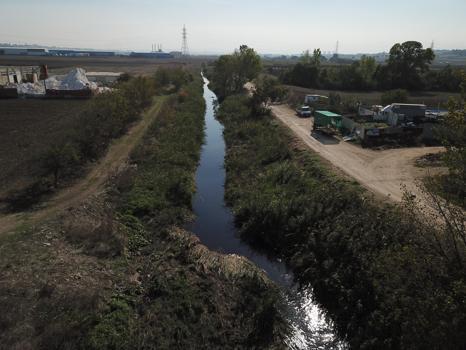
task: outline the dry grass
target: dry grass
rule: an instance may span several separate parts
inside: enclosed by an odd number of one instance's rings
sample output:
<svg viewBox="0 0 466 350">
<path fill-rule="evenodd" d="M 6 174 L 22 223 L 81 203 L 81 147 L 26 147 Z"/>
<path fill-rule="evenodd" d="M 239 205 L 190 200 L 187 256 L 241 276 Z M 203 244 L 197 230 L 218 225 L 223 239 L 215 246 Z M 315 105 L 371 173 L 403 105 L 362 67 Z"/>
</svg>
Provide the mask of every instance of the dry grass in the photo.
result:
<svg viewBox="0 0 466 350">
<path fill-rule="evenodd" d="M 87 254 L 82 254 L 79 244 L 71 244 L 64 238 L 61 228 L 61 219 L 35 228 L 30 228 L 13 236 L 4 237 L 0 243 L 0 306 L 1 312 L 0 317 L 0 349 L 32 349 L 45 348 L 49 349 L 68 348 L 72 349 L 77 340 L 92 324 L 93 317 L 104 305 L 106 300 L 113 292 L 113 287 L 118 278 L 107 262 Z"/>
</svg>

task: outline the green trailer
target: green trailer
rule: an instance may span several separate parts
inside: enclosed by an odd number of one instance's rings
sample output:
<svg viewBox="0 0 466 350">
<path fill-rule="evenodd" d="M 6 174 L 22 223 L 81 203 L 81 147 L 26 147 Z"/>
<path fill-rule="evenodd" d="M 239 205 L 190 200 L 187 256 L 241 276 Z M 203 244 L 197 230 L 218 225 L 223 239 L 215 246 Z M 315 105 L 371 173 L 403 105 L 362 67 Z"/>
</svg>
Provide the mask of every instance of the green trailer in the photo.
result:
<svg viewBox="0 0 466 350">
<path fill-rule="evenodd" d="M 314 112 L 314 116 L 313 129 L 314 131 L 319 130 L 330 132 L 337 131 L 341 131 L 342 125 L 342 116 L 338 114 L 328 111 L 319 110 Z"/>
</svg>

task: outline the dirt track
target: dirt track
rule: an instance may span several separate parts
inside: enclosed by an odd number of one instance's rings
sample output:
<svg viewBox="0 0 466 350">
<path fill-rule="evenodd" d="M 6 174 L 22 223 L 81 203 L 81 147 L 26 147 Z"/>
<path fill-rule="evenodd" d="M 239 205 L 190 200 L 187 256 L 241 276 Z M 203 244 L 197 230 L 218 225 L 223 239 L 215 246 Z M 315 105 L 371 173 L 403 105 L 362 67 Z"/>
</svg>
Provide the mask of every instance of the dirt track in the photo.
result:
<svg viewBox="0 0 466 350">
<path fill-rule="evenodd" d="M 403 193 L 402 185 L 406 186 L 407 190 L 418 196 L 422 197 L 415 184 L 415 180 L 425 175 L 424 169 L 413 166 L 415 159 L 425 154 L 439 152 L 444 149 L 440 147 L 424 147 L 397 149 L 378 151 L 367 149 L 320 134 L 316 133 L 311 134 L 312 118 L 299 118 L 294 111 L 285 105 L 272 106 L 272 113 L 294 132 L 308 147 L 353 178 L 363 186 L 374 193 L 398 202 L 402 200 Z"/>
<path fill-rule="evenodd" d="M 114 141 L 107 153 L 84 178 L 80 180 L 73 185 L 62 190 L 44 204 L 43 208 L 32 212 L 15 214 L 0 216 L 0 235 L 15 230 L 16 228 L 26 224 L 33 224 L 39 221 L 47 218 L 61 211 L 71 207 L 104 189 L 106 183 L 109 177 L 117 173 L 121 166 L 125 164 L 131 152 L 139 142 L 152 122 L 158 114 L 162 106 L 165 99 L 164 97 L 159 97 L 150 109 L 144 113 L 142 120 L 133 126 L 124 136 L 119 139 Z"/>
</svg>

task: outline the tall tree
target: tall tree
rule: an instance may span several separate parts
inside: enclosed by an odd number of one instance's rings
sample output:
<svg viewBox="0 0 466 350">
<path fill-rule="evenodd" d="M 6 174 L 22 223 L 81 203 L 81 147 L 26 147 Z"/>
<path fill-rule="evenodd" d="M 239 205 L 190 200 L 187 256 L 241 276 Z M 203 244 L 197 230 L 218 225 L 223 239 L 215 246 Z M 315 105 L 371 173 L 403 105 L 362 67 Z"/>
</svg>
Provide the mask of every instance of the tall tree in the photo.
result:
<svg viewBox="0 0 466 350">
<path fill-rule="evenodd" d="M 371 57 L 363 55 L 360 60 L 359 64 L 359 68 L 361 76 L 366 88 L 372 88 L 375 86 L 374 77 L 377 67 L 376 61 L 374 57 Z"/>
<path fill-rule="evenodd" d="M 388 63 L 389 68 L 391 72 L 393 85 L 399 88 L 416 89 L 422 89 L 422 81 L 421 74 L 426 72 L 429 70 L 429 66 L 435 57 L 433 50 L 429 48 L 423 49 L 422 43 L 415 41 L 408 41 L 401 44 L 397 43 L 391 48 Z"/>
<path fill-rule="evenodd" d="M 311 61 L 311 65 L 312 64 L 317 67 L 319 67 L 321 62 L 322 57 L 322 53 L 320 49 L 321 48 L 316 48 L 318 49 L 314 49 Z"/>
<path fill-rule="evenodd" d="M 235 51 L 233 55 L 234 59 L 237 64 L 237 68 L 235 72 L 235 91 L 237 92 L 242 90 L 245 83 L 252 80 L 256 78 L 260 72 L 262 68 L 262 64 L 260 56 L 256 53 L 254 49 L 250 48 L 246 45 L 241 45 L 239 49 Z"/>
<path fill-rule="evenodd" d="M 214 70 L 212 80 L 215 89 L 220 99 L 222 99 L 229 95 L 241 92 L 245 83 L 256 78 L 260 72 L 262 68 L 261 58 L 254 50 L 245 45 L 243 45 L 231 55 L 222 55 L 214 64 Z"/>
<path fill-rule="evenodd" d="M 300 58 L 300 62 L 304 64 L 310 64 L 311 62 L 311 56 L 309 50 L 305 50 L 302 54 Z"/>
</svg>

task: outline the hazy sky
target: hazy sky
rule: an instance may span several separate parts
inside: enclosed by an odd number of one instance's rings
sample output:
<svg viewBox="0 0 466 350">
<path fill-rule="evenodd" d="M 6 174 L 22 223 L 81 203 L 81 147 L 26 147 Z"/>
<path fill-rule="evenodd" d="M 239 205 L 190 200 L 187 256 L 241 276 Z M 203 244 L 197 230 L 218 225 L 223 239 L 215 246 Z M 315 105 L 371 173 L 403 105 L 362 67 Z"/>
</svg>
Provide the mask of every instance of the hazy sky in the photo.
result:
<svg viewBox="0 0 466 350">
<path fill-rule="evenodd" d="M 466 48 L 466 0 L 291 0 L 52 0 L 0 0 L 0 42 L 31 43 L 50 45 L 104 49 L 150 50 L 152 43 L 160 43 L 166 51 L 181 49 L 181 32 L 183 24 L 187 25 L 189 50 L 194 53 L 214 53 L 229 52 L 243 43 L 253 47 L 262 53 L 299 53 L 306 49 L 320 48 L 324 51 L 334 51 L 337 39 L 340 44 L 340 52 L 347 53 L 388 51 L 393 43 L 416 39 L 429 47 L 433 39 L 437 48 Z"/>
</svg>

